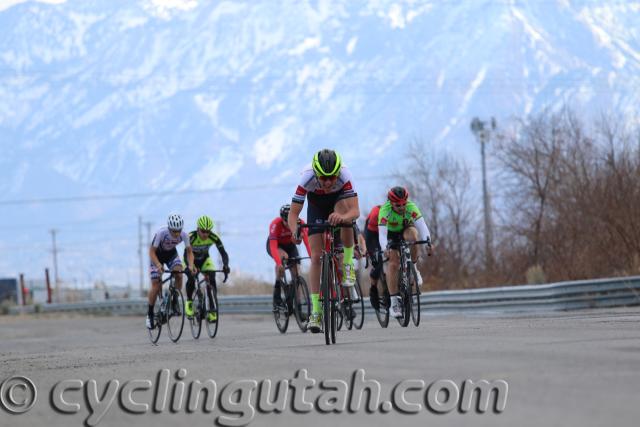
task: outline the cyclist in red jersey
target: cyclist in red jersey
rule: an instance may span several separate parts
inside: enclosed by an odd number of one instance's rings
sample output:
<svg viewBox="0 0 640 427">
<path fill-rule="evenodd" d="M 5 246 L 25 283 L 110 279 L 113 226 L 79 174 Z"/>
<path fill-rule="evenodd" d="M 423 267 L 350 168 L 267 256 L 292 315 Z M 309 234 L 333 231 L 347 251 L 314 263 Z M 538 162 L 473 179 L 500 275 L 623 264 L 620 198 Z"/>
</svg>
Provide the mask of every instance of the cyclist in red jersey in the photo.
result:
<svg viewBox="0 0 640 427">
<path fill-rule="evenodd" d="M 297 245 L 304 241 L 307 253 L 310 257 L 311 252 L 309 244 L 307 228 L 303 229 L 302 235 L 300 240 L 295 240 L 291 230 L 287 224 L 287 220 L 290 210 L 290 204 L 285 204 L 280 209 L 280 216 L 274 219 L 271 223 L 269 229 L 269 236 L 267 242 L 267 252 L 273 259 L 276 265 L 275 268 L 276 279 L 274 285 L 274 302 L 277 304 L 281 302 L 281 292 L 282 280 L 285 270 L 284 263 L 287 258 L 299 256 Z M 291 271 L 294 277 L 298 274 L 297 261 L 296 265 L 293 265 Z M 304 224 L 304 221 L 300 219 L 300 224 Z"/>
</svg>

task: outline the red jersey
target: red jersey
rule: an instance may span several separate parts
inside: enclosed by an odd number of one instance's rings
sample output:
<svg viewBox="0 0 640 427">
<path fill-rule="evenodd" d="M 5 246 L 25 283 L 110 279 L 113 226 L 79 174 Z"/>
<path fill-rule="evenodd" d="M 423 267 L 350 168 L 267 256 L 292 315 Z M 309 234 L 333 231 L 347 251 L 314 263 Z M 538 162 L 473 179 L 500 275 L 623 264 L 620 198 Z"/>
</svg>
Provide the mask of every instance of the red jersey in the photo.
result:
<svg viewBox="0 0 640 427">
<path fill-rule="evenodd" d="M 287 227 L 281 217 L 276 217 L 271 223 L 269 229 L 269 245 L 270 253 L 278 265 L 282 264 L 278 252 L 278 246 L 280 245 L 295 244 L 291 229 Z M 301 231 L 301 236 L 309 255 L 311 253 L 308 239 L 308 229 L 304 227 Z M 299 223 L 304 224 L 304 222 L 301 218 Z"/>
<path fill-rule="evenodd" d="M 373 207 L 367 218 L 367 229 L 372 232 L 378 233 L 378 220 L 379 212 L 381 207 L 382 206 L 378 205 L 374 207 Z"/>
</svg>

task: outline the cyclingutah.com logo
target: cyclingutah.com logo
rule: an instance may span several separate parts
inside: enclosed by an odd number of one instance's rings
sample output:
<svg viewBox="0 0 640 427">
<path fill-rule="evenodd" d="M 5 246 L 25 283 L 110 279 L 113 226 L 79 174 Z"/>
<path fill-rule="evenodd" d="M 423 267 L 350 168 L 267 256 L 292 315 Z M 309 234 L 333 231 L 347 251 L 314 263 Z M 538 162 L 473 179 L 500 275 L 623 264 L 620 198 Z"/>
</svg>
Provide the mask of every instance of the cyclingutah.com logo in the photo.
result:
<svg viewBox="0 0 640 427">
<path fill-rule="evenodd" d="M 59 414 L 73 415 L 89 412 L 84 422 L 87 426 L 96 426 L 114 407 L 130 414 L 165 413 L 214 413 L 215 424 L 226 426 L 246 426 L 259 414 L 282 413 L 288 410 L 300 414 L 316 411 L 320 413 L 356 413 L 362 411 L 369 413 L 387 413 L 393 411 L 405 414 L 424 412 L 443 414 L 456 410 L 460 413 L 484 413 L 488 411 L 499 413 L 505 410 L 509 386 L 505 380 L 466 380 L 459 383 L 445 379 L 427 384 L 423 379 L 409 379 L 401 381 L 391 387 L 387 399 L 382 399 L 383 386 L 377 380 L 365 378 L 365 369 L 355 370 L 349 380 L 326 379 L 320 380 L 309 377 L 306 369 L 299 369 L 292 378 L 275 381 L 266 378 L 260 381 L 250 379 L 234 381 L 220 387 L 214 379 L 186 381 L 187 369 L 177 369 L 173 375 L 168 368 L 158 372 L 155 380 L 135 379 L 124 382 L 114 379 L 101 384 L 95 380 L 70 379 L 57 382 L 49 391 L 49 404 Z M 37 400 L 37 388 L 31 380 L 22 376 L 14 376 L 3 381 L 0 387 L 0 406 L 10 414 L 24 414 L 34 407 Z"/>
</svg>

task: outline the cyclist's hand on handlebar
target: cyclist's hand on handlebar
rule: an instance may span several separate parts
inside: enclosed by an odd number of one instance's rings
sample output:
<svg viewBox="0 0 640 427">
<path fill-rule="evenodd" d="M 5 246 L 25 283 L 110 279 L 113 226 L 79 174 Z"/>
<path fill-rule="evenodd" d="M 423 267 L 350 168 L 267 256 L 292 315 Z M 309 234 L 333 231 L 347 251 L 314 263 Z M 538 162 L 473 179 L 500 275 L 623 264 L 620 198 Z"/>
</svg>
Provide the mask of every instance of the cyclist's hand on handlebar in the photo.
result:
<svg viewBox="0 0 640 427">
<path fill-rule="evenodd" d="M 296 240 L 300 239 L 300 234 L 301 230 L 299 227 L 299 223 L 296 223 L 291 226 L 290 227 L 292 235 L 294 240 Z"/>
<path fill-rule="evenodd" d="M 157 270 L 161 273 L 163 272 L 164 268 L 162 263 L 158 263 L 156 264 L 155 265 Z"/>
<path fill-rule="evenodd" d="M 197 267 L 196 269 L 195 265 L 191 265 L 188 267 L 191 272 L 191 273 L 195 275 L 197 272 Z"/>
<path fill-rule="evenodd" d="M 224 275 L 223 283 L 227 283 L 226 282 L 228 278 L 229 272 L 230 274 L 230 269 L 228 265 L 224 265 L 223 267 L 223 271 Z"/>
<path fill-rule="evenodd" d="M 332 225 L 337 225 L 343 222 L 344 222 L 344 217 L 341 215 L 335 212 L 333 212 L 329 215 L 328 220 L 328 222 Z"/>
</svg>

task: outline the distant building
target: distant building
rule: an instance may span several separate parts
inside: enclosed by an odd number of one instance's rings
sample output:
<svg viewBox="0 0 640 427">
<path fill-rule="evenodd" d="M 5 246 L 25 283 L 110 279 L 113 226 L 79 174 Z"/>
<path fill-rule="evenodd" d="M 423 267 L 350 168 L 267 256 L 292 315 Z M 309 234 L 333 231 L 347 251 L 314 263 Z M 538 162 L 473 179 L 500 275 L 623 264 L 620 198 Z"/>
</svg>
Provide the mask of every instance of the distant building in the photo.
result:
<svg viewBox="0 0 640 427">
<path fill-rule="evenodd" d="M 12 301 L 17 304 L 18 302 L 17 287 L 17 283 L 18 285 L 17 279 L 13 278 L 5 278 L 0 280 L 0 302 L 7 300 Z"/>
</svg>

